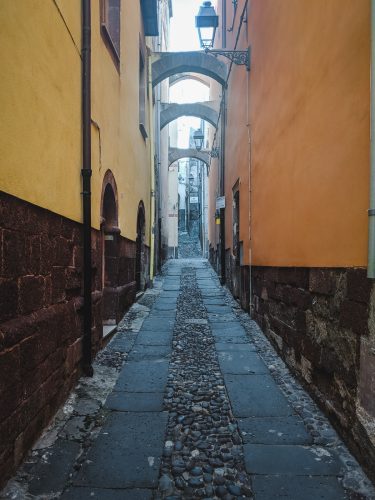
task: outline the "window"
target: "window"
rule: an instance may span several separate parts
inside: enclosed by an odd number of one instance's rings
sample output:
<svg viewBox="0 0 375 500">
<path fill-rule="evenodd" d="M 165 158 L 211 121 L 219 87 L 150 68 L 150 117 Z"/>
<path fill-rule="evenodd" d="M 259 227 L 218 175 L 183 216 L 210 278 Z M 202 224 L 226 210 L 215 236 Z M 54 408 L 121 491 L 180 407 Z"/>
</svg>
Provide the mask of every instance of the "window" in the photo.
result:
<svg viewBox="0 0 375 500">
<path fill-rule="evenodd" d="M 107 47 L 117 67 L 119 67 L 120 57 L 120 6 L 121 0 L 101 0 L 101 32 Z"/>
<path fill-rule="evenodd" d="M 144 139 L 148 138 L 147 137 L 146 124 L 146 71 L 145 59 L 143 49 L 140 41 L 139 60 L 139 128 Z"/>
</svg>

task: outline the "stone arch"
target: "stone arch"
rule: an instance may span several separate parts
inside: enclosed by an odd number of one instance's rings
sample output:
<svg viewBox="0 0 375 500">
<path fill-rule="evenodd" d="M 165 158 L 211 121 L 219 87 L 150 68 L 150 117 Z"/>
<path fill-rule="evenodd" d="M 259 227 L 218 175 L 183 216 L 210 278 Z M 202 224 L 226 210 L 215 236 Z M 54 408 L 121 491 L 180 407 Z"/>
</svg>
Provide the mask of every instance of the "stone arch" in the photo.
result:
<svg viewBox="0 0 375 500">
<path fill-rule="evenodd" d="M 168 163 L 170 165 L 179 160 L 185 158 L 194 158 L 203 162 L 209 167 L 209 153 L 206 151 L 198 151 L 194 149 L 188 149 L 170 148 L 169 151 Z"/>
<path fill-rule="evenodd" d="M 102 185 L 101 200 L 101 219 L 100 224 L 109 227 L 116 227 L 118 230 L 118 194 L 117 187 L 115 179 L 111 170 L 107 170 L 104 176 Z"/>
<path fill-rule="evenodd" d="M 146 220 L 144 204 L 142 200 L 141 200 L 138 206 L 137 219 L 137 227 L 136 250 L 135 275 L 136 283 L 136 291 L 143 291 L 145 287 L 146 283 L 146 266 L 145 243 L 145 228 Z"/>
<path fill-rule="evenodd" d="M 205 78 L 198 76 L 200 75 L 189 73 L 184 73 L 180 74 L 176 74 L 171 76 L 169 80 L 169 86 L 172 86 L 184 80 L 194 80 L 208 87 L 210 86 L 209 82 L 204 79 Z"/>
<path fill-rule="evenodd" d="M 101 202 L 101 234 L 102 274 L 103 302 L 103 324 L 104 328 L 108 325 L 114 325 L 117 321 L 117 298 L 115 290 L 118 284 L 119 237 L 120 233 L 118 226 L 118 198 L 116 181 L 111 171 L 109 169 L 104 176 L 102 187 Z"/>
<path fill-rule="evenodd" d="M 212 102 L 203 102 L 180 104 L 173 103 L 169 104 L 163 104 L 163 108 L 160 117 L 160 129 L 164 128 L 167 124 L 176 119 L 183 116 L 193 116 L 201 118 L 209 123 L 216 128 L 218 120 L 218 112 L 213 108 L 214 101 Z"/>
<path fill-rule="evenodd" d="M 224 86 L 226 85 L 227 72 L 227 68 L 226 64 L 211 55 L 204 52 L 160 52 L 154 54 L 154 61 L 152 64 L 153 87 L 170 76 L 182 73 L 194 73 L 203 74 L 217 81 Z"/>
</svg>

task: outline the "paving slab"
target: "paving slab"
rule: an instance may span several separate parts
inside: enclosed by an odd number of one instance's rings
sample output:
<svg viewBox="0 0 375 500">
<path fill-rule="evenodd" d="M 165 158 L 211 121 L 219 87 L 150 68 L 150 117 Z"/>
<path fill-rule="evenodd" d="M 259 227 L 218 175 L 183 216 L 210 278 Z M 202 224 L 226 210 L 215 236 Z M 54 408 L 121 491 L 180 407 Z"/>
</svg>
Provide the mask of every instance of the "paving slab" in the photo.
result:
<svg viewBox="0 0 375 500">
<path fill-rule="evenodd" d="M 151 331 L 142 331 L 138 336 L 135 343 L 135 346 L 143 345 L 150 346 L 170 346 L 172 341 L 172 331 L 163 331 L 165 332 L 157 331 L 159 332 Z"/>
<path fill-rule="evenodd" d="M 163 288 L 164 291 L 180 291 L 180 285 L 164 285 Z"/>
<path fill-rule="evenodd" d="M 129 352 L 132 348 L 136 339 L 137 335 L 137 334 L 133 335 L 120 335 L 122 336 L 117 335 L 110 343 L 109 345 L 111 349 L 120 352 Z"/>
<path fill-rule="evenodd" d="M 151 316 L 145 320 L 140 331 L 150 330 L 153 331 L 164 331 L 168 330 L 172 331 L 174 326 L 175 320 L 164 316 L 165 317 L 157 317 Z"/>
<path fill-rule="evenodd" d="M 238 418 L 238 424 L 244 444 L 288 444 L 311 445 L 313 441 L 312 436 L 307 432 L 302 420 L 295 416 L 289 416 L 285 417 L 266 417 L 256 418 L 258 417 L 242 418 Z"/>
<path fill-rule="evenodd" d="M 173 303 L 156 303 L 154 306 L 153 311 L 176 311 L 176 303 L 172 302 Z"/>
<path fill-rule="evenodd" d="M 280 498 L 284 500 L 344 500 L 348 498 L 343 488 L 336 477 L 331 477 L 317 476 L 311 477 L 307 476 L 289 477 L 285 481 L 285 477 L 273 476 L 253 476 L 253 491 L 257 500 L 271 500 Z"/>
<path fill-rule="evenodd" d="M 47 495 L 57 490 L 61 491 L 64 487 L 69 475 L 72 471 L 72 466 L 80 451 L 80 443 L 61 439 L 58 439 L 52 451 L 47 451 L 44 455 L 44 460 L 38 463 L 33 467 L 32 474 L 32 478 L 29 484 L 29 493 L 33 495 Z"/>
<path fill-rule="evenodd" d="M 256 350 L 255 345 L 250 343 L 248 339 L 246 339 L 246 342 L 242 343 L 238 343 L 216 342 L 215 344 L 217 352 L 242 352 L 246 353 L 255 352 Z"/>
<path fill-rule="evenodd" d="M 209 313 L 207 314 L 208 318 L 209 321 L 213 323 L 218 322 L 233 322 L 236 318 L 232 311 L 229 313 L 225 313 L 221 314 L 217 313 Z"/>
<path fill-rule="evenodd" d="M 252 444 L 244 444 L 244 450 L 245 466 L 248 473 L 252 474 L 269 475 L 283 475 L 294 476 L 299 475 L 320 476 L 339 475 L 342 469 L 342 464 L 337 456 L 326 448 L 311 446 L 311 447 L 296 445 L 274 445 Z"/>
<path fill-rule="evenodd" d="M 64 500 L 89 500 L 93 499 L 102 500 L 152 500 L 152 490 L 142 489 L 103 489 L 99 488 L 77 487 L 71 487 L 65 491 L 61 498 Z"/>
<path fill-rule="evenodd" d="M 203 303 L 205 306 L 208 305 L 217 305 L 219 306 L 226 305 L 224 301 L 224 298 L 218 297 L 217 298 L 213 297 L 208 297 L 210 298 L 203 298 Z"/>
<path fill-rule="evenodd" d="M 165 360 L 150 360 L 146 361 L 131 361 L 127 362 L 121 372 L 114 388 L 114 391 L 139 392 L 164 392 L 167 379 L 168 371 L 169 361 Z"/>
<path fill-rule="evenodd" d="M 234 321 L 230 322 L 226 322 L 224 323 L 220 321 L 213 321 L 215 322 L 211 322 L 211 329 L 214 334 L 219 331 L 222 330 L 226 331 L 235 332 L 246 333 L 244 328 L 239 323 Z"/>
<path fill-rule="evenodd" d="M 228 305 L 219 305 L 205 304 L 205 307 L 208 313 L 223 314 L 231 314 L 233 313 L 232 308 L 227 306 Z"/>
<path fill-rule="evenodd" d="M 171 353 L 171 345 L 167 345 L 153 346 L 139 344 L 134 346 L 127 359 L 127 361 L 139 361 L 160 359 L 169 357 Z"/>
<path fill-rule="evenodd" d="M 267 367 L 256 352 L 240 351 L 222 352 L 224 351 L 218 353 L 218 359 L 221 370 L 225 374 L 266 374 L 270 372 Z"/>
<path fill-rule="evenodd" d="M 226 331 L 213 332 L 214 334 L 215 342 L 219 343 L 223 343 L 234 344 L 232 343 L 243 344 L 249 342 L 249 340 L 245 333 L 238 332 L 230 330 L 231 331 L 225 332 Z"/>
<path fill-rule="evenodd" d="M 161 412 L 163 409 L 163 400 L 164 394 L 163 392 L 139 393 L 117 391 L 111 393 L 106 400 L 105 407 L 111 410 L 119 411 L 140 412 Z"/>
<path fill-rule="evenodd" d="M 105 423 L 101 432 L 88 453 L 87 460 L 78 474 L 74 484 L 94 487 L 115 489 L 122 488 L 157 488 L 161 457 L 163 449 L 164 438 L 168 416 L 167 412 L 154 413 L 148 412 L 112 412 Z"/>
<path fill-rule="evenodd" d="M 250 417 L 255 416 L 261 417 L 274 416 L 272 417 L 292 415 L 293 411 L 291 407 L 271 376 L 266 374 L 258 375 L 240 375 L 224 374 L 224 378 L 231 402 L 234 416 L 237 417 Z"/>
</svg>

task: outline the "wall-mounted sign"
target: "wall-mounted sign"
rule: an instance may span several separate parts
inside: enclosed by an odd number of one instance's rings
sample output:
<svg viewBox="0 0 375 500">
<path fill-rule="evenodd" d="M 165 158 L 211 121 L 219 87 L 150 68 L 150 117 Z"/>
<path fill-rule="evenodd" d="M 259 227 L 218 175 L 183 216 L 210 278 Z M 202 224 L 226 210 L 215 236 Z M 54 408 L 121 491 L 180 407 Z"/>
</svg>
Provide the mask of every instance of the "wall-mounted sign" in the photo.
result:
<svg viewBox="0 0 375 500">
<path fill-rule="evenodd" d="M 190 198 L 190 203 L 193 204 L 195 203 L 196 205 L 198 202 L 198 197 L 192 196 Z"/>
<path fill-rule="evenodd" d="M 216 198 L 216 208 L 217 210 L 225 208 L 225 196 L 221 196 Z"/>
<path fill-rule="evenodd" d="M 106 234 L 104 237 L 105 240 L 108 241 L 112 241 L 114 240 L 114 236 L 110 234 Z"/>
</svg>

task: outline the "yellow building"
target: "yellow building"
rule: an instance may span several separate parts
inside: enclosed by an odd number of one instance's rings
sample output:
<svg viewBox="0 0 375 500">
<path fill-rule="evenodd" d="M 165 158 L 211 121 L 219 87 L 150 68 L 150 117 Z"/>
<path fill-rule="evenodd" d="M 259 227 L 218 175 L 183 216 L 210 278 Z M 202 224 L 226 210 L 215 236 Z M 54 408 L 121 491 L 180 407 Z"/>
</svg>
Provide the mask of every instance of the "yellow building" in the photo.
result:
<svg viewBox="0 0 375 500">
<path fill-rule="evenodd" d="M 158 7 L 168 23 L 169 2 L 121 0 L 83 0 L 82 4 L 76 0 L 3 0 L 0 4 L 0 59 L 1 63 L 0 102 L 2 117 L 0 124 L 0 199 L 1 263 L 0 286 L 0 477 L 5 480 L 66 396 L 80 373 L 82 362 L 82 345 L 86 346 L 84 364 L 90 372 L 91 354 L 99 349 L 103 337 L 118 321 L 134 299 L 136 292 L 148 285 L 152 226 L 152 127 L 148 72 L 150 44 L 159 31 Z M 87 199 L 91 214 L 83 214 L 82 197 Z M 85 224 L 88 234 L 86 259 L 83 252 Z M 92 264 L 84 282 L 84 268 L 91 256 Z M 86 21 L 92 32 L 83 29 Z M 82 168 L 86 184 L 82 184 Z"/>
</svg>

